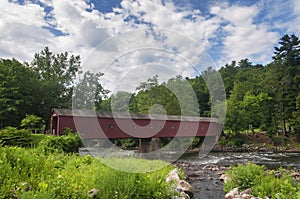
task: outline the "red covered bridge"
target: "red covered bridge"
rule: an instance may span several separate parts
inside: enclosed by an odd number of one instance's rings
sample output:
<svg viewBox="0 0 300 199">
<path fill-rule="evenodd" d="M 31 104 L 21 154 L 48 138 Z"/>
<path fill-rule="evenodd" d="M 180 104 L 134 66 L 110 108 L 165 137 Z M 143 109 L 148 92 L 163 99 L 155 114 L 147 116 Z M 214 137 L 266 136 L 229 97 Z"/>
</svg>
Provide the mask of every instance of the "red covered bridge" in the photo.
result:
<svg viewBox="0 0 300 199">
<path fill-rule="evenodd" d="M 222 129 L 222 127 L 215 118 L 196 117 L 184 116 L 158 115 L 146 115 L 138 114 L 118 113 L 112 113 L 98 112 L 86 110 L 55 109 L 54 109 L 51 118 L 50 127 L 53 135 L 62 135 L 65 128 L 69 128 L 74 132 L 80 132 L 80 134 L 84 139 L 119 138 L 162 138 L 185 137 L 194 137 L 213 136 L 211 137 L 219 136 Z"/>
<path fill-rule="evenodd" d="M 141 138 L 156 137 L 154 138 L 163 137 L 183 137 L 206 136 L 220 136 L 221 126 L 215 118 L 195 117 L 186 116 L 156 115 L 129 114 L 125 113 L 107 113 L 84 110 L 54 109 L 51 118 L 50 127 L 53 135 L 62 135 L 65 128 L 69 128 L 74 132 L 78 131 L 85 139 L 110 138 Z M 152 132 L 156 132 L 154 136 Z"/>
</svg>

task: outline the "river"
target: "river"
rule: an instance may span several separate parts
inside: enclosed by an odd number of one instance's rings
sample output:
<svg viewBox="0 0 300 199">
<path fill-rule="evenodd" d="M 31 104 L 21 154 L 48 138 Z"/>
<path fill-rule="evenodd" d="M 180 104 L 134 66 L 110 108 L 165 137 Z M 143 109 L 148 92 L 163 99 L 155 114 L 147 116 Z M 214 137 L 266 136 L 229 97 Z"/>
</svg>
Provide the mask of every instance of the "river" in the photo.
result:
<svg viewBox="0 0 300 199">
<path fill-rule="evenodd" d="M 186 175 L 188 182 L 192 185 L 195 190 L 194 199 L 219 199 L 224 198 L 223 183 L 219 179 L 220 175 L 224 172 L 226 168 L 231 165 L 236 165 L 240 163 L 245 163 L 249 161 L 256 164 L 264 165 L 268 168 L 275 169 L 281 167 L 289 167 L 295 169 L 300 169 L 300 153 L 283 153 L 261 152 L 242 152 L 244 153 L 236 152 L 212 152 L 203 157 L 199 156 L 198 153 L 188 153 L 181 157 L 178 161 L 174 163 L 178 167 L 183 169 Z"/>
<path fill-rule="evenodd" d="M 186 180 L 192 185 L 195 191 L 194 199 L 220 199 L 224 198 L 223 183 L 219 179 L 221 174 L 224 173 L 227 168 L 232 165 L 236 165 L 242 163 L 250 162 L 261 165 L 265 165 L 267 168 L 274 169 L 281 167 L 291 167 L 289 168 L 300 170 L 300 153 L 283 153 L 261 152 L 211 152 L 204 156 L 199 156 L 199 153 L 194 152 L 192 153 L 190 152 L 185 154 L 173 164 L 178 167 L 184 170 L 186 176 Z M 94 156 L 103 156 L 103 152 L 99 153 L 99 149 L 87 148 L 81 148 L 80 153 L 81 155 L 90 154 Z M 126 151 L 129 153 L 125 155 L 131 156 L 136 153 L 133 151 Z M 124 152 L 121 154 L 124 155 Z"/>
</svg>

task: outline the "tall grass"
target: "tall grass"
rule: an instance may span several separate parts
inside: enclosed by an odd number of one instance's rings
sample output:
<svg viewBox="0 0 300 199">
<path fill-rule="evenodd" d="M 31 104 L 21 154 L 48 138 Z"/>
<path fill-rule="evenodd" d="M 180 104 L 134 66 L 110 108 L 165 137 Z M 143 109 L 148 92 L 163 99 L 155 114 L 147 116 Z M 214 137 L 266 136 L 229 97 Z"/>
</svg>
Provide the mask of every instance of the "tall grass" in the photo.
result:
<svg viewBox="0 0 300 199">
<path fill-rule="evenodd" d="M 165 166 L 165 163 L 161 161 L 150 161 L 138 159 L 107 159 L 106 161 L 114 162 L 120 166 L 128 167 L 132 166 L 133 173 L 116 170 L 109 167 L 103 164 L 103 160 L 96 159 L 89 156 L 79 156 L 75 154 L 65 154 L 56 152 L 50 153 L 46 153 L 38 148 L 34 149 L 27 149 L 15 147 L 0 147 L 0 198 L 39 198 L 48 199 L 59 198 L 63 199 L 68 198 L 88 198 L 88 191 L 94 188 L 99 190 L 97 197 L 102 199 L 123 198 L 170 198 L 173 193 L 165 182 L 165 177 L 172 168 L 172 166 Z M 148 173 L 138 173 L 138 168 L 146 167 L 149 166 L 155 168 L 163 167 L 163 169 L 158 170 Z"/>
</svg>

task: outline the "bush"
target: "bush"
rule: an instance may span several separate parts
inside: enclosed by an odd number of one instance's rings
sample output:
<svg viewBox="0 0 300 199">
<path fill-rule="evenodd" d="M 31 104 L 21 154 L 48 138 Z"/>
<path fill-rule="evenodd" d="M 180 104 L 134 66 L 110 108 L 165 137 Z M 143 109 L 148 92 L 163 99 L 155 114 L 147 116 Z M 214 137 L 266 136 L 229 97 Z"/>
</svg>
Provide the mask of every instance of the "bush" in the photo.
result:
<svg viewBox="0 0 300 199">
<path fill-rule="evenodd" d="M 280 178 L 276 178 L 274 172 L 274 171 L 265 174 L 264 176 L 257 185 L 253 187 L 253 191 L 256 195 L 260 197 L 271 196 L 271 198 L 290 199 L 298 199 L 298 197 L 295 197 L 297 190 L 297 185 L 296 187 L 292 177 L 282 170 L 279 172 L 283 174 Z"/>
<path fill-rule="evenodd" d="M 40 142 L 45 139 L 48 139 L 46 138 L 52 135 L 42 134 L 31 134 L 32 141 L 33 145 L 31 146 L 36 147 L 38 147 Z"/>
<path fill-rule="evenodd" d="M 33 140 L 31 136 L 32 134 L 30 131 L 22 129 L 23 130 L 18 130 L 17 128 L 13 127 L 6 127 L 6 128 L 0 131 L 0 137 L 1 145 L 4 146 L 16 146 L 25 147 L 29 147 L 33 144 Z"/>
<path fill-rule="evenodd" d="M 110 139 L 111 142 L 115 144 L 113 145 L 120 146 L 124 149 L 135 148 L 139 146 L 139 139 L 137 138 L 129 138 L 125 139 Z"/>
<path fill-rule="evenodd" d="M 231 167 L 231 168 L 228 172 L 229 176 L 230 174 L 231 179 L 229 182 L 225 184 L 224 189 L 227 193 L 231 190 L 236 187 L 239 187 L 239 189 L 244 190 L 248 188 L 250 188 L 256 185 L 258 181 L 262 176 L 264 172 L 265 168 L 264 166 L 259 166 L 249 162 L 245 165 L 240 164 L 236 167 Z"/>
<path fill-rule="evenodd" d="M 281 175 L 280 177 L 276 177 L 275 170 L 267 171 L 264 166 L 260 166 L 250 163 L 245 164 L 247 165 L 239 165 L 235 167 L 231 167 L 231 169 L 226 173 L 229 174 L 231 178 L 224 186 L 224 190 L 227 192 L 238 186 L 239 190 L 244 190 L 248 188 L 252 188 L 252 195 L 263 198 L 267 197 L 271 198 L 290 199 L 298 199 L 300 195 L 299 188 L 300 188 L 299 183 L 296 183 L 293 178 L 289 175 L 288 171 L 281 169 L 279 171 Z"/>
<path fill-rule="evenodd" d="M 78 153 L 79 149 L 82 145 L 81 139 L 80 138 L 78 134 L 69 133 L 62 136 L 48 136 L 39 143 L 39 148 L 47 152 L 62 151 L 66 153 Z"/>
<path fill-rule="evenodd" d="M 240 133 L 229 133 L 227 134 L 226 135 L 226 136 L 219 139 L 219 144 L 222 146 L 237 147 L 241 147 L 244 143 L 245 145 L 245 139 L 246 141 L 245 135 L 244 135 Z"/>
</svg>

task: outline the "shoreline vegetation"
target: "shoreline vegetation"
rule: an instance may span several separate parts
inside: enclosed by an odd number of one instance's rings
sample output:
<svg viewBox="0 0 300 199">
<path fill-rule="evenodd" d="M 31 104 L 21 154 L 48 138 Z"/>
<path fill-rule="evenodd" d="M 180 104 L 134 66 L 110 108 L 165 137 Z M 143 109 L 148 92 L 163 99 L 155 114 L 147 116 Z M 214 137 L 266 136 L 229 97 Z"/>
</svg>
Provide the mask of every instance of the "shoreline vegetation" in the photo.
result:
<svg viewBox="0 0 300 199">
<path fill-rule="evenodd" d="M 1 182 L 0 192 L 1 198 L 90 198 L 96 198 L 101 195 L 101 198 L 170 198 L 177 194 L 166 182 L 166 177 L 168 173 L 176 168 L 182 169 L 175 164 L 168 165 L 163 161 L 126 158 L 106 159 L 106 163 L 90 156 L 82 156 L 78 155 L 78 150 L 82 145 L 81 141 L 78 135 L 66 131 L 66 134 L 62 136 L 52 136 L 40 134 L 33 134 L 25 130 L 20 130 L 11 127 L 0 131 L 0 138 L 1 142 L 0 151 L 0 184 Z M 285 141 L 285 145 L 280 144 L 276 145 L 262 133 L 246 134 L 248 140 L 240 146 L 223 145 L 221 139 L 212 151 L 232 152 L 237 151 L 242 151 L 246 152 L 253 151 L 286 152 L 298 152 L 298 145 L 292 142 L 293 138 Z M 269 178 L 266 174 L 271 173 L 281 172 L 292 174 L 288 171 L 281 168 L 275 171 L 263 171 L 264 177 Z M 127 169 L 132 168 L 131 172 L 123 172 L 119 170 L 112 169 L 108 164 L 114 164 L 119 168 Z M 229 192 L 240 185 L 236 183 L 230 186 L 225 184 L 224 191 Z M 229 176 L 238 169 L 242 167 L 237 165 L 226 169 Z M 300 186 L 294 187 L 290 180 L 282 182 L 291 187 L 296 192 Z M 145 167 L 151 167 L 153 172 L 142 173 Z M 183 168 L 179 175 L 184 179 Z M 248 177 L 241 174 L 241 178 L 245 179 Z M 251 164 L 255 169 L 257 165 Z M 244 190 L 239 189 L 239 194 Z M 193 177 L 196 174 L 188 174 Z M 188 181 L 194 180 L 189 177 Z M 194 148 L 191 152 L 198 149 Z"/>
<path fill-rule="evenodd" d="M 63 199 L 68 198 L 99 198 L 103 199 L 122 198 L 134 199 L 154 198 L 165 199 L 174 197 L 180 199 L 193 195 L 193 189 L 185 179 L 182 170 L 176 170 L 177 175 L 174 181 L 169 179 L 167 182 L 167 177 L 176 167 L 170 163 L 160 160 L 147 160 L 142 158 L 124 157 L 97 158 L 89 155 L 82 156 L 78 154 L 78 150 L 81 145 L 78 135 L 72 133 L 61 136 L 54 136 L 33 134 L 24 130 L 19 130 L 15 128 L 8 128 L 0 132 L 0 198 L 10 198 L 23 199 L 42 198 L 46 199 L 59 198 Z"/>
<path fill-rule="evenodd" d="M 258 165 L 248 162 L 244 164 L 240 164 L 236 166 L 231 166 L 225 173 L 221 175 L 220 179 L 224 181 L 225 199 L 233 199 L 237 198 L 241 199 L 254 198 L 258 199 L 267 198 L 294 199 L 300 198 L 300 175 L 299 170 L 295 170 L 284 168 L 280 168 L 275 170 L 271 169 L 267 169 L 264 165 Z"/>
<path fill-rule="evenodd" d="M 55 152 L 47 153 L 39 148 L 29 148 L 11 147 L 7 146 L 5 147 L 0 147 L 0 155 L 1 159 L 0 164 L 0 198 L 42 198 L 46 199 L 59 198 L 99 198 L 103 199 L 120 198 L 170 198 L 177 194 L 169 186 L 166 182 L 166 175 L 175 167 L 171 165 L 167 166 L 165 162 L 156 160 L 130 159 L 109 159 L 122 167 L 131 167 L 133 172 L 124 172 L 113 169 L 107 166 L 99 159 L 88 156 L 80 156 L 77 154 L 66 154 L 59 152 Z M 146 173 L 138 173 L 141 168 L 151 166 L 154 171 Z M 155 167 L 163 168 L 155 171 Z"/>
</svg>

